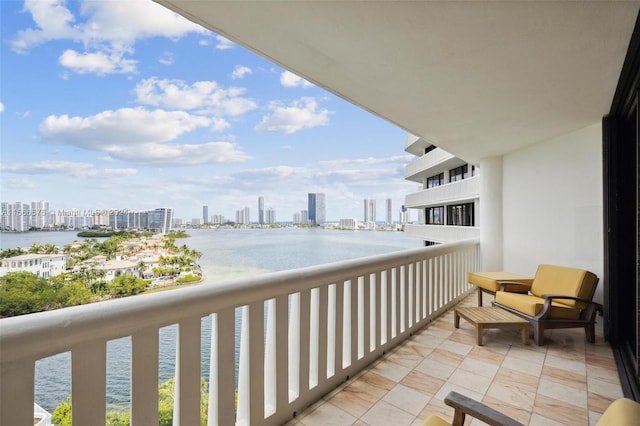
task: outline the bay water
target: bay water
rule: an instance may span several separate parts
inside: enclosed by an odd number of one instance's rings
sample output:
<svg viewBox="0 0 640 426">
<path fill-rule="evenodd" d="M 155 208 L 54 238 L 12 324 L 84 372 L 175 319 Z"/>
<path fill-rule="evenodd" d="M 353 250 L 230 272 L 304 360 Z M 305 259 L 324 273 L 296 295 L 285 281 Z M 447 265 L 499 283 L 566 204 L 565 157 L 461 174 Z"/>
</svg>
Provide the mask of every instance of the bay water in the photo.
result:
<svg viewBox="0 0 640 426">
<path fill-rule="evenodd" d="M 204 279 L 201 285 L 213 285 L 227 280 L 333 262 L 382 254 L 419 247 L 420 241 L 406 237 L 404 233 L 391 231 L 349 231 L 312 228 L 288 228 L 246 229 L 188 229 L 189 238 L 176 240 L 176 245 L 184 245 L 203 253 L 198 262 L 202 269 Z M 36 368 L 35 399 L 37 403 L 50 412 L 71 393 L 71 360 L 68 352 L 37 361 Z M 119 408 L 128 406 L 130 399 L 130 367 L 131 345 L 130 337 L 109 341 L 107 348 L 107 402 L 110 407 Z M 71 231 L 48 232 L 0 233 L 0 248 L 28 247 L 35 243 L 41 244 L 52 243 L 60 248 L 76 240 L 84 240 Z M 175 375 L 175 347 L 176 325 L 160 329 L 159 381 L 164 382 Z M 202 319 L 202 377 L 208 377 L 210 331 L 211 319 L 207 317 Z M 236 335 L 240 326 L 240 310 L 236 311 Z M 238 339 L 236 339 L 236 355 L 238 348 Z"/>
</svg>

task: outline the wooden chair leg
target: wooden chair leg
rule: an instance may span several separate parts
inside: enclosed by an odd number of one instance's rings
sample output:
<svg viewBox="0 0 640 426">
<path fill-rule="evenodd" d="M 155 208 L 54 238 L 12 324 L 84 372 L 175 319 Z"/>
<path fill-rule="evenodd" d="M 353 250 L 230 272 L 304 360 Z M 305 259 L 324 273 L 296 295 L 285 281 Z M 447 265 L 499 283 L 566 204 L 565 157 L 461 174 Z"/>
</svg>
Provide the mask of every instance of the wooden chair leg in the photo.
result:
<svg viewBox="0 0 640 426">
<path fill-rule="evenodd" d="M 541 346 L 544 344 L 544 329 L 540 323 L 536 321 L 534 321 L 531 325 L 533 329 L 534 339 L 534 343 L 535 341 L 536 345 Z"/>
<path fill-rule="evenodd" d="M 586 338 L 589 343 L 595 343 L 595 324 L 592 323 L 585 326 L 585 330 Z"/>
<path fill-rule="evenodd" d="M 477 291 L 478 293 L 478 306 L 483 306 L 483 298 L 482 291 L 480 287 L 479 286 Z"/>
</svg>

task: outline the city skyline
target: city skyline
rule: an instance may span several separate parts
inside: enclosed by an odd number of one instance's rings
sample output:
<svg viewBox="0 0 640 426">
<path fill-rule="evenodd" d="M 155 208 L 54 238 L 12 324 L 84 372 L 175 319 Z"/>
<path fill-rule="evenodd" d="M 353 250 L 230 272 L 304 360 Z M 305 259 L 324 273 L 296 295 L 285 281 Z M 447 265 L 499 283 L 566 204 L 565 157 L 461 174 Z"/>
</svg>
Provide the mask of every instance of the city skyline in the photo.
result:
<svg viewBox="0 0 640 426">
<path fill-rule="evenodd" d="M 99 2 L 72 1 L 44 2 L 1 2 L 1 62 L 3 81 L 0 108 L 2 125 L 1 202 L 47 199 L 61 209 L 81 208 L 99 210 L 134 205 L 141 210 L 163 205 L 173 206 L 176 218 L 202 218 L 202 205 L 209 205 L 209 216 L 215 212 L 231 219 L 240 206 L 254 206 L 258 196 L 264 196 L 283 222 L 305 208 L 306 193 L 324 193 L 327 197 L 327 221 L 360 216 L 362 198 L 392 199 L 395 206 L 403 205 L 405 195 L 416 190 L 416 185 L 404 180 L 404 167 L 412 158 L 403 151 L 406 132 L 339 98 L 219 36 L 188 21 L 149 0 L 133 0 L 124 7 L 122 2 L 106 0 Z"/>
</svg>

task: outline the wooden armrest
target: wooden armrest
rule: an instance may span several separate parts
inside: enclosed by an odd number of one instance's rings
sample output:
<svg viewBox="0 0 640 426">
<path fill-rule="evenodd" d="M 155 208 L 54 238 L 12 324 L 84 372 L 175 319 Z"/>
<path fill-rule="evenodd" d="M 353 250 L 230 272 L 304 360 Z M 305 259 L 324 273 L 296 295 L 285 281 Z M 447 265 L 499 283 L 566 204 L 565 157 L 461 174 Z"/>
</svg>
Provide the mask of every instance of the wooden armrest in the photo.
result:
<svg viewBox="0 0 640 426">
<path fill-rule="evenodd" d="M 522 424 L 488 406 L 480 402 L 467 397 L 452 390 L 445 398 L 444 402 L 455 409 L 453 426 L 462 426 L 464 423 L 466 413 L 467 414 L 483 422 L 492 426 L 523 426 Z"/>
<path fill-rule="evenodd" d="M 532 284 L 522 283 L 522 282 L 498 280 L 497 279 L 496 284 L 500 286 L 500 290 L 498 291 L 506 291 L 506 286 L 508 285 L 512 286 L 521 287 L 524 289 L 528 290 L 531 288 Z"/>
<path fill-rule="evenodd" d="M 596 313 L 602 311 L 602 305 L 594 301 L 578 297 L 566 295 L 554 294 L 545 294 L 540 297 L 545 298 L 545 302 L 541 311 L 535 318 L 539 320 L 546 318 L 550 312 L 553 300 L 556 299 L 573 300 L 581 302 L 587 304 L 585 316 L 584 318 L 590 319 L 592 322 L 595 318 Z"/>
</svg>

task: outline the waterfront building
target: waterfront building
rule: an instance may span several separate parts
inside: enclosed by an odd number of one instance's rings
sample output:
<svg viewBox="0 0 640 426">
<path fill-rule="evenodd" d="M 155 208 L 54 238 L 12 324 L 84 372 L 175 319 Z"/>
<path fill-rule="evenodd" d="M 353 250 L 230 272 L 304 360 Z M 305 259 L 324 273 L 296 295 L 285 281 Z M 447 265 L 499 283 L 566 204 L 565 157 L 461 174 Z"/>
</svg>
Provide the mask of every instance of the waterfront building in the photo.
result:
<svg viewBox="0 0 640 426">
<path fill-rule="evenodd" d="M 20 232 L 24 232 L 29 230 L 29 226 L 30 208 L 28 204 L 24 204 L 20 202 L 9 203 L 3 202 L 1 207 L 2 211 L 2 230 Z"/>
<path fill-rule="evenodd" d="M 358 221 L 354 218 L 348 218 L 344 219 L 340 219 L 339 224 L 339 228 L 346 229 L 350 229 L 354 230 L 358 228 Z"/>
<path fill-rule="evenodd" d="M 204 224 L 204 220 L 201 218 L 193 218 L 191 221 L 191 225 L 199 226 Z"/>
<path fill-rule="evenodd" d="M 203 224 L 207 224 L 209 223 L 209 219 L 208 206 L 206 205 L 205 204 L 202 208 L 202 220 Z"/>
<path fill-rule="evenodd" d="M 148 229 L 151 231 L 162 234 L 170 233 L 172 227 L 173 217 L 173 209 L 169 208 L 158 208 L 147 212 L 148 224 Z"/>
<path fill-rule="evenodd" d="M 386 202 L 386 225 L 390 227 L 393 223 L 393 218 L 392 199 L 387 197 Z"/>
<path fill-rule="evenodd" d="M 325 221 L 326 215 L 325 194 L 321 193 L 308 193 L 308 223 L 316 225 L 322 225 Z"/>
<path fill-rule="evenodd" d="M 250 224 L 250 210 L 249 206 L 244 208 L 236 211 L 236 223 L 239 224 L 243 224 L 247 225 Z"/>
<path fill-rule="evenodd" d="M 364 212 L 363 221 L 364 225 L 368 228 L 375 228 L 376 224 L 376 200 L 374 199 L 364 198 Z"/>
<path fill-rule="evenodd" d="M 226 218 L 221 214 L 214 214 L 211 219 L 211 223 L 217 225 L 223 224 L 226 222 Z"/>
<path fill-rule="evenodd" d="M 0 277 L 8 274 L 6 273 L 23 271 L 30 272 L 42 278 L 50 278 L 58 275 L 66 270 L 67 254 L 26 254 L 3 259 L 0 268 Z"/>
<path fill-rule="evenodd" d="M 430 245 L 479 237 L 480 233 L 478 214 L 480 210 L 480 176 L 478 168 L 437 147 L 424 139 L 408 134 L 405 140 L 405 151 L 418 157 L 405 167 L 405 179 L 419 184 L 419 191 L 406 195 L 405 206 L 418 212 L 418 223 L 404 227 L 406 235 L 423 241 L 425 245 Z"/>
<path fill-rule="evenodd" d="M 264 197 L 260 196 L 258 199 L 258 223 L 260 224 L 264 224 L 265 222 L 265 216 Z"/>
<path fill-rule="evenodd" d="M 31 211 L 32 215 L 30 217 L 30 227 L 39 229 L 43 229 L 48 227 L 50 223 L 49 208 L 49 203 L 41 200 L 42 201 L 31 202 Z"/>
<path fill-rule="evenodd" d="M 263 219 L 263 223 L 270 224 L 275 224 L 276 222 L 276 214 L 275 209 L 271 208 L 273 207 L 268 207 L 263 213 L 264 217 Z"/>
</svg>

